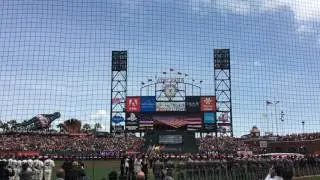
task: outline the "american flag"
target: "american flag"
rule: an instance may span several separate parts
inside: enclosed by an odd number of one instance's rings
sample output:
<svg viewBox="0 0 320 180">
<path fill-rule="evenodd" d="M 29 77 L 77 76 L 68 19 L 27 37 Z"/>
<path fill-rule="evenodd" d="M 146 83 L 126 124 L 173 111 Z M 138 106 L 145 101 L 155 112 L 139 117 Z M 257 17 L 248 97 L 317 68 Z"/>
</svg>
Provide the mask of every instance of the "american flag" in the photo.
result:
<svg viewBox="0 0 320 180">
<path fill-rule="evenodd" d="M 153 124 L 153 121 L 139 121 L 140 124 Z"/>
<path fill-rule="evenodd" d="M 174 127 L 174 128 L 178 128 L 183 126 L 186 125 L 184 120 L 155 120 L 155 123 L 158 124 L 163 124 Z"/>
<path fill-rule="evenodd" d="M 152 127 L 154 125 L 152 124 L 139 124 L 139 127 Z"/>
<path fill-rule="evenodd" d="M 269 101 L 266 101 L 266 105 L 269 106 L 267 105 L 272 105 L 273 103 Z"/>
<path fill-rule="evenodd" d="M 181 127 L 187 125 L 189 126 L 187 127 L 201 127 L 201 117 L 193 116 L 195 117 L 177 116 L 155 116 L 154 118 L 157 123 L 165 124 L 176 128 Z"/>
</svg>

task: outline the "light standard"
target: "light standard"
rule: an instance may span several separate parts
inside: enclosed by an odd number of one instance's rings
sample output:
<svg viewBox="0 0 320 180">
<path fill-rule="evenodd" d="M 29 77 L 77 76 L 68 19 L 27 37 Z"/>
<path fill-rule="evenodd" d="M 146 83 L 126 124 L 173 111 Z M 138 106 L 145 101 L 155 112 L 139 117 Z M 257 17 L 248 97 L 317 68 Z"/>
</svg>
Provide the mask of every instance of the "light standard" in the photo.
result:
<svg viewBox="0 0 320 180">
<path fill-rule="evenodd" d="M 305 121 L 303 121 L 301 122 L 302 126 L 303 132 L 304 134 L 304 129 Z"/>
</svg>

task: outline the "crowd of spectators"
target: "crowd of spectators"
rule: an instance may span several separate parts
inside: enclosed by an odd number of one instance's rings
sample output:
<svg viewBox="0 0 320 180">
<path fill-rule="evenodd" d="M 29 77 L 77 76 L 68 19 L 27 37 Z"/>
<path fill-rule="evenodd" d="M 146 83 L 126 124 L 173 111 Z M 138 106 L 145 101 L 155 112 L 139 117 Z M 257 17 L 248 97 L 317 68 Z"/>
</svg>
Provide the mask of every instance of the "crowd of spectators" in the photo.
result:
<svg viewBox="0 0 320 180">
<path fill-rule="evenodd" d="M 304 141 L 311 140 L 320 139 L 320 133 L 304 133 L 302 134 L 293 134 L 282 136 L 277 136 L 277 141 Z"/>
<path fill-rule="evenodd" d="M 106 151 L 126 151 L 130 150 L 133 151 L 137 149 L 137 145 L 142 139 L 135 136 L 115 136 L 97 137 L 93 135 L 79 135 L 73 136 L 66 134 L 53 134 L 49 135 L 39 134 L 27 134 L 16 133 L 12 134 L 0 134 L 0 150 L 18 151 L 27 150 L 57 151 L 61 150 L 62 151 L 97 151 L 101 150 Z"/>
<path fill-rule="evenodd" d="M 199 146 L 199 150 L 200 152 L 211 153 L 225 153 L 230 154 L 239 151 L 248 151 L 250 148 L 242 141 L 237 140 L 236 138 L 228 137 L 219 137 L 211 136 L 207 136 L 203 138 L 201 138 L 199 139 L 200 143 Z"/>
<path fill-rule="evenodd" d="M 143 138 L 137 137 L 135 135 L 109 136 L 99 137 L 92 134 L 72 135 L 66 133 L 44 132 L 22 132 L 16 133 L 10 132 L 12 133 L 6 133 L 0 134 L 0 151 L 22 151 L 26 150 L 57 151 L 79 151 L 77 152 L 96 151 L 131 152 L 139 152 L 143 143 Z M 209 154 L 233 154 L 240 151 L 246 151 L 261 152 L 258 146 L 252 146 L 243 139 L 231 137 L 223 137 L 207 136 L 199 139 L 199 152 Z M 319 139 L 320 137 L 320 133 L 310 133 L 308 134 L 295 134 L 284 136 L 273 136 L 278 141 L 301 141 Z"/>
</svg>

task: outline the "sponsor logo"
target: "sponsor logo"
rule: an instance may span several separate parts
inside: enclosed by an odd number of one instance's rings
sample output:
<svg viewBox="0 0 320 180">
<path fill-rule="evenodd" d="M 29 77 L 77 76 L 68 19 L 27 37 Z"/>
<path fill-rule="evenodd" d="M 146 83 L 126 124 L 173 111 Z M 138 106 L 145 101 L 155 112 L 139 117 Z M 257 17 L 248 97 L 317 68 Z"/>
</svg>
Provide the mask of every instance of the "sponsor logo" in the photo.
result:
<svg viewBox="0 0 320 180">
<path fill-rule="evenodd" d="M 133 131 L 138 129 L 138 127 L 136 126 L 126 126 L 126 129 L 130 131 Z"/>
<path fill-rule="evenodd" d="M 124 118 L 120 116 L 113 116 L 112 118 L 112 122 L 115 123 L 119 123 L 124 121 Z"/>
<path fill-rule="evenodd" d="M 215 97 L 211 96 L 212 97 L 201 97 L 200 102 L 201 100 L 201 111 L 216 111 L 216 101 Z"/>
<path fill-rule="evenodd" d="M 219 115 L 218 120 L 221 122 L 225 123 L 229 121 L 229 117 L 227 113 L 223 113 Z"/>
<path fill-rule="evenodd" d="M 199 112 L 200 110 L 200 97 L 196 96 L 187 96 L 186 99 L 186 111 L 191 112 Z"/>
<path fill-rule="evenodd" d="M 204 124 L 212 124 L 216 122 L 216 117 L 215 113 L 209 112 L 205 112 L 204 115 Z"/>
<path fill-rule="evenodd" d="M 130 115 L 127 119 L 127 120 L 132 122 L 136 122 L 138 118 L 136 117 L 135 113 L 130 113 Z"/>
<path fill-rule="evenodd" d="M 157 102 L 156 105 L 156 111 L 161 111 L 159 112 L 164 111 L 185 111 L 185 102 Z"/>
<path fill-rule="evenodd" d="M 140 97 L 127 97 L 126 104 L 126 111 L 129 112 L 140 112 Z"/>
<path fill-rule="evenodd" d="M 156 98 L 153 96 L 142 96 L 141 99 L 141 112 L 152 112 L 156 111 Z"/>
</svg>

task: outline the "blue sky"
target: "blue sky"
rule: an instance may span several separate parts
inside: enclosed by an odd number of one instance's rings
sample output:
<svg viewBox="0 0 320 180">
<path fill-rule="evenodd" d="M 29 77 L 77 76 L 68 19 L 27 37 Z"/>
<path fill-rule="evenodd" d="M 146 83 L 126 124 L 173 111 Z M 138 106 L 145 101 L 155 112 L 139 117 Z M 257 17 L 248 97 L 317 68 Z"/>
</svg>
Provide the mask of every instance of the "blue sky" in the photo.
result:
<svg viewBox="0 0 320 180">
<path fill-rule="evenodd" d="M 279 132 L 289 133 L 302 131 L 301 120 L 306 122 L 305 131 L 317 131 L 320 127 L 319 115 L 320 85 L 319 71 L 320 39 L 320 2 L 309 0 L 187 0 L 183 2 L 166 0 L 156 0 L 147 2 L 140 0 L 81 1 L 77 0 L 53 1 L 9 1 L 0 2 L 0 93 L 0 120 L 5 121 L 12 119 L 25 120 L 39 113 L 51 113 L 59 110 L 62 114 L 61 121 L 72 117 L 91 123 L 99 122 L 103 125 L 109 120 L 111 66 L 111 50 L 128 50 L 128 95 L 139 95 L 139 86 L 141 82 L 160 74 L 170 68 L 186 73 L 196 80 L 203 80 L 203 93 L 209 95 L 214 94 L 214 85 L 212 52 L 214 48 L 231 48 L 232 87 L 234 131 L 237 136 L 246 133 L 253 125 L 257 125 L 262 131 L 271 130 L 271 124 L 275 124 L 275 117 L 270 114 L 275 112 L 273 107 L 269 107 L 269 118 L 262 117 L 266 111 L 265 100 L 279 100 L 278 113 L 283 110 L 285 114 L 285 122 L 279 126 Z"/>
</svg>

